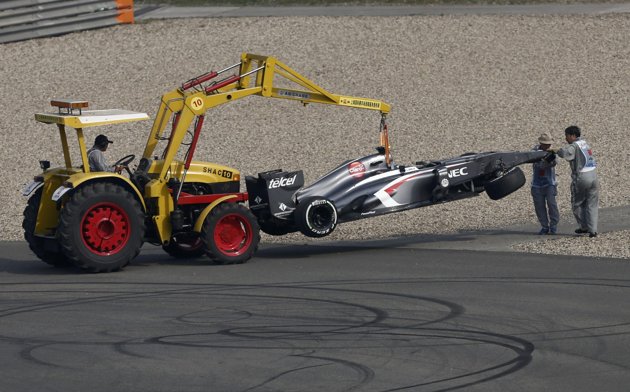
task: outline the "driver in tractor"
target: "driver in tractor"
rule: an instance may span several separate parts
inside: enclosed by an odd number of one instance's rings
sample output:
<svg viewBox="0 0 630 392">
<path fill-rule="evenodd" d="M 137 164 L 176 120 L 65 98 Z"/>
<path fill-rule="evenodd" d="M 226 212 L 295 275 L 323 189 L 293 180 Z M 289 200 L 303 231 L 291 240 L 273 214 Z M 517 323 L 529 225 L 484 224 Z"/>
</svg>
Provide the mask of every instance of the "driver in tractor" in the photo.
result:
<svg viewBox="0 0 630 392">
<path fill-rule="evenodd" d="M 105 135 L 99 134 L 95 139 L 93 147 L 89 149 L 87 153 L 90 169 L 90 171 L 102 171 L 115 172 L 120 174 L 124 166 L 118 165 L 114 167 L 108 165 L 105 159 L 104 153 L 107 149 L 109 145 L 114 142 L 110 140 Z"/>
</svg>

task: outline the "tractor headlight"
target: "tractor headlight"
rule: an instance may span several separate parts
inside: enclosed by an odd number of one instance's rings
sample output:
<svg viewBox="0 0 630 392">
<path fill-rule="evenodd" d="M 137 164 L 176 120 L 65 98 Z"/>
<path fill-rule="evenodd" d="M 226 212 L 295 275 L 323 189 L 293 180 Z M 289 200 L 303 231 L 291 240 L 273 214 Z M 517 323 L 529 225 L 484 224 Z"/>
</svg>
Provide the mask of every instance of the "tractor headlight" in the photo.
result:
<svg viewBox="0 0 630 392">
<path fill-rule="evenodd" d="M 51 166 L 50 161 L 46 160 L 40 160 L 39 163 L 42 170 L 45 171 Z"/>
</svg>

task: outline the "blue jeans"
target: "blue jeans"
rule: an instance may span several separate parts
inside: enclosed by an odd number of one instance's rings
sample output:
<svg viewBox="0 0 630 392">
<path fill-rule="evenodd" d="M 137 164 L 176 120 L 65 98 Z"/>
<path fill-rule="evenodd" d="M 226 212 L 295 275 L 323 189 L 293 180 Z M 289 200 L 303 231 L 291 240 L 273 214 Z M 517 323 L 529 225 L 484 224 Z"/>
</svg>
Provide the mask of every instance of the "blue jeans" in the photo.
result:
<svg viewBox="0 0 630 392">
<path fill-rule="evenodd" d="M 557 225 L 559 221 L 559 212 L 556 199 L 557 191 L 557 186 L 547 186 L 545 187 L 532 187 L 531 192 L 536 215 L 543 229 L 547 229 L 553 232 L 557 231 Z"/>
</svg>

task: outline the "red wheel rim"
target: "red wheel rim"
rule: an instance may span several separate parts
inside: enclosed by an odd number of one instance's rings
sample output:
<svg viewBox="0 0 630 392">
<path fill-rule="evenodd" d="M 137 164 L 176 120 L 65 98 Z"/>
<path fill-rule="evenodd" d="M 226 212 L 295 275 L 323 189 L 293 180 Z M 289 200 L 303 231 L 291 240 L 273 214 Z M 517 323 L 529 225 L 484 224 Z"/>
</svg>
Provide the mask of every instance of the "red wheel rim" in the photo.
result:
<svg viewBox="0 0 630 392">
<path fill-rule="evenodd" d="M 218 250 L 225 255 L 230 256 L 239 256 L 245 253 L 251 244 L 253 237 L 252 228 L 249 220 L 238 214 L 230 214 L 223 217 L 217 222 L 214 234 L 214 238 L 215 244 Z"/>
<path fill-rule="evenodd" d="M 81 232 L 83 243 L 92 253 L 103 256 L 107 256 L 115 254 L 122 250 L 125 246 L 130 236 L 131 230 L 129 219 L 127 213 L 118 205 L 111 203 L 99 203 L 89 208 L 85 214 L 81 222 Z"/>
</svg>

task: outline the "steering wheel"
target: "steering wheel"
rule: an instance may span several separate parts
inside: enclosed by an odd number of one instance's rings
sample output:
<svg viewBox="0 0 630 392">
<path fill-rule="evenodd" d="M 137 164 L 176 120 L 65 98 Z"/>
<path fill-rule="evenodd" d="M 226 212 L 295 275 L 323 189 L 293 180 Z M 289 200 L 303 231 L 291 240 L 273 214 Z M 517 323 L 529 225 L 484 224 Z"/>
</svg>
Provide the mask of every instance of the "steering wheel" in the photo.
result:
<svg viewBox="0 0 630 392">
<path fill-rule="evenodd" d="M 126 171 L 127 171 L 130 177 L 132 174 L 128 166 L 135 158 L 135 154 L 131 154 L 122 158 L 115 162 L 113 166 L 123 166 Z"/>
</svg>

